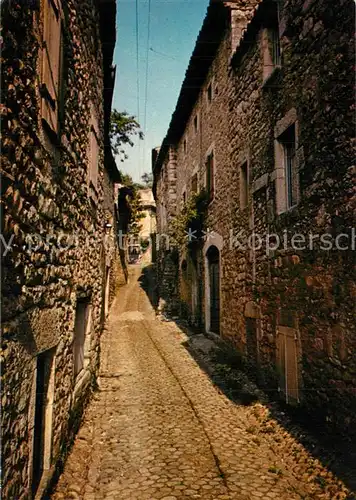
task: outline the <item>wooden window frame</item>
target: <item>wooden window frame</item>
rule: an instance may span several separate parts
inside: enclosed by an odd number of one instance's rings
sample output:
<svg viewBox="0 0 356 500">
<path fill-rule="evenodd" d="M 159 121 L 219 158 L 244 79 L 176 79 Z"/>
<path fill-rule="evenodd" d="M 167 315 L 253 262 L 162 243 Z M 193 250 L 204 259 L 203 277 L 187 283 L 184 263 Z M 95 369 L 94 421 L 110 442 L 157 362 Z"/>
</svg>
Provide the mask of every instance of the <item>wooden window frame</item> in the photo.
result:
<svg viewBox="0 0 356 500">
<path fill-rule="evenodd" d="M 276 19 L 274 24 L 269 26 L 262 29 L 261 36 L 262 66 L 263 64 L 263 85 L 268 83 L 269 80 L 275 72 L 277 70 L 281 68 L 282 62 L 282 56 L 278 23 Z"/>
<path fill-rule="evenodd" d="M 74 379 L 77 379 L 87 367 L 89 363 L 89 351 L 91 335 L 92 313 L 92 306 L 89 297 L 85 297 L 77 300 L 75 312 L 75 321 L 73 339 L 73 371 Z M 80 356 L 80 363 L 78 363 L 78 356 Z M 83 309 L 79 312 L 80 307 Z M 84 315 L 84 321 L 82 321 Z"/>
<path fill-rule="evenodd" d="M 269 39 L 271 55 L 272 63 L 274 67 L 274 68 L 282 66 L 281 65 L 281 48 L 279 32 L 278 26 L 270 29 L 268 35 L 269 33 Z"/>
<path fill-rule="evenodd" d="M 285 176 L 286 182 L 286 206 L 287 210 L 292 208 L 298 204 L 298 198 L 296 190 L 296 182 L 295 177 L 297 176 L 296 165 L 296 158 L 295 135 L 295 127 L 294 125 L 286 131 L 290 131 L 292 135 L 292 140 L 285 140 L 281 141 L 283 145 L 284 155 Z"/>
<path fill-rule="evenodd" d="M 58 140 L 60 125 L 61 92 L 62 78 L 63 52 L 62 13 L 60 1 L 54 0 L 45 0 L 43 11 L 43 23 L 42 46 L 40 82 L 41 108 L 41 115 L 42 123 L 47 132 Z"/>
<path fill-rule="evenodd" d="M 282 119 L 277 122 L 274 131 L 274 137 L 275 169 L 272 177 L 276 184 L 276 211 L 278 215 L 293 209 L 299 204 L 301 195 L 300 194 L 299 166 L 300 160 L 298 159 L 299 137 L 299 124 L 295 108 L 292 108 Z M 292 136 L 292 141 L 289 137 Z"/>
</svg>

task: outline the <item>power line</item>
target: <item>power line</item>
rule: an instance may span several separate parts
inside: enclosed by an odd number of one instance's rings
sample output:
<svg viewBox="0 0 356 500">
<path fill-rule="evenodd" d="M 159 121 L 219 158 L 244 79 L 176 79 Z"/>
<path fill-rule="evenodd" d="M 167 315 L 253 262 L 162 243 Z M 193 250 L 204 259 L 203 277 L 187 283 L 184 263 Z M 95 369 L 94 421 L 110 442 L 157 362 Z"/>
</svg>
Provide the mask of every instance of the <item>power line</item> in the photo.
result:
<svg viewBox="0 0 356 500">
<path fill-rule="evenodd" d="M 147 26 L 147 35 L 146 58 L 145 86 L 144 107 L 144 118 L 143 125 L 144 139 L 143 143 L 142 162 L 145 163 L 145 151 L 147 127 L 147 114 L 148 92 L 148 88 L 149 66 L 149 60 L 150 40 L 150 36 L 151 14 L 151 0 L 148 0 Z M 140 166 L 140 176 L 141 174 L 141 165 Z"/>
<path fill-rule="evenodd" d="M 177 58 L 161 52 L 156 50 L 151 47 L 150 46 L 150 51 L 161 56 L 167 57 L 167 58 L 178 61 L 178 59 Z"/>
<path fill-rule="evenodd" d="M 139 73 L 139 17 L 138 0 L 136 0 L 136 59 L 137 81 L 137 119 L 139 122 L 140 116 L 140 94 Z"/>
<path fill-rule="evenodd" d="M 144 114 L 144 133 L 146 136 L 146 126 L 147 112 L 148 90 L 148 85 L 149 65 L 149 61 L 150 39 L 150 34 L 151 12 L 151 0 L 148 0 L 148 12 L 147 33 L 147 37 L 146 58 L 146 72 L 145 79 L 146 77 L 145 84 L 145 93 Z"/>
<path fill-rule="evenodd" d="M 136 80 L 137 88 L 137 120 L 140 124 L 140 89 L 139 66 L 139 9 L 138 0 L 136 0 L 135 3 L 136 26 L 136 70 L 137 74 L 136 76 L 137 82 Z M 140 138 L 138 144 L 138 164 L 139 176 L 141 176 L 141 149 Z"/>
</svg>

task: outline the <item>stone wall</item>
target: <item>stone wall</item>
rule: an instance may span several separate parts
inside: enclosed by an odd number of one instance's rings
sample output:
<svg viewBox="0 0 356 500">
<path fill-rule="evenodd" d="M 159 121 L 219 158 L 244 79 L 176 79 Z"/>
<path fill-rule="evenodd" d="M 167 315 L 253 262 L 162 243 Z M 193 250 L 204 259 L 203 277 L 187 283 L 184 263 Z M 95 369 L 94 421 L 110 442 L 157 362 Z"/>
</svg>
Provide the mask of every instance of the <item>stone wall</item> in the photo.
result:
<svg viewBox="0 0 356 500">
<path fill-rule="evenodd" d="M 176 153 L 174 148 L 169 148 L 162 170 L 159 173 L 159 179 L 157 180 L 154 193 L 156 201 L 157 235 L 156 243 L 157 257 L 157 285 L 159 295 L 162 300 L 160 306 L 161 311 L 173 314 L 179 313 L 178 263 L 179 257 L 172 247 L 170 240 L 169 229 L 169 223 L 176 213 Z"/>
<path fill-rule="evenodd" d="M 80 415 L 94 383 L 99 363 L 100 336 L 102 328 L 105 287 L 105 265 L 110 264 L 113 286 L 115 281 L 114 270 L 117 265 L 116 241 L 112 237 L 108 244 L 104 222 L 109 218 L 114 219 L 113 177 L 104 168 L 104 143 L 103 64 L 99 26 L 99 12 L 91 0 L 78 2 L 73 0 L 62 2 L 62 107 L 60 111 L 60 134 L 57 142 L 49 136 L 41 120 L 39 78 L 40 74 L 44 0 L 40 2 L 2 2 L 2 15 L 4 25 L 2 59 L 3 69 L 2 138 L 3 241 L 11 242 L 11 249 L 6 252 L 3 245 L 3 294 L 2 317 L 3 324 L 2 411 L 3 446 L 2 450 L 3 498 L 30 498 L 34 443 L 42 437 L 33 433 L 36 408 L 36 371 L 38 354 L 46 352 L 52 357 L 53 381 L 48 396 L 51 402 L 44 418 L 46 434 L 44 476 L 39 491 L 45 487 L 80 421 Z M 75 378 L 73 370 L 73 340 L 77 300 L 85 297 L 91 304 L 91 326 L 85 348 L 85 368 Z M 92 199 L 88 190 L 88 153 L 90 100 L 95 107 L 99 125 L 99 166 L 97 199 Z M 111 286 L 110 300 L 115 295 Z"/>
<path fill-rule="evenodd" d="M 216 165 L 215 186 L 215 196 L 209 207 L 205 230 L 214 229 L 216 216 L 214 206 L 226 200 L 219 173 L 229 161 L 229 124 L 226 119 L 229 111 L 229 90 L 232 84 L 229 75 L 229 65 L 233 51 L 233 47 L 237 45 L 242 33 L 258 4 L 258 0 L 251 0 L 247 2 L 229 2 L 223 10 L 217 4 L 209 7 L 206 19 L 218 16 L 223 27 L 217 43 L 216 53 L 210 58 L 205 55 L 205 60 L 209 61 L 202 84 L 187 120 L 180 128 L 179 138 L 175 144 L 170 143 L 167 153 L 160 169 L 155 172 L 155 185 L 157 205 L 158 237 L 168 233 L 169 222 L 181 209 L 184 203 L 192 194 L 192 177 L 197 174 L 199 192 L 206 187 L 206 162 L 208 154 L 213 151 Z M 191 252 L 187 253 L 187 260 L 190 276 L 195 273 L 196 265 L 200 270 L 200 278 L 198 292 L 185 282 L 181 275 L 177 283 L 173 286 L 171 272 L 166 280 L 170 283 L 169 290 L 180 290 L 179 295 L 169 301 L 170 294 L 163 291 L 165 301 L 175 303 L 175 311 L 179 308 L 195 323 L 201 322 L 193 308 L 199 310 L 201 314 L 204 310 L 204 287 L 201 280 L 204 272 L 203 260 L 199 254 L 192 263 Z M 188 69 L 187 79 L 183 84 L 181 94 L 195 82 L 190 81 Z M 219 224 L 223 223 L 220 218 L 225 217 L 228 225 L 229 213 L 225 211 L 219 214 Z M 185 249 L 181 247 L 179 263 L 186 257 Z M 198 295 L 196 307 L 192 307 L 192 295 Z M 212 33 L 204 34 L 200 33 L 198 40 L 204 36 L 212 40 Z M 170 245 L 175 246 L 174 239 L 170 234 Z M 211 99 L 208 98 L 208 89 L 211 85 Z M 162 221 L 162 205 L 164 209 L 164 221 Z M 216 29 L 213 22 L 210 30 Z M 215 6 L 218 10 L 214 11 Z"/>
<path fill-rule="evenodd" d="M 233 63 L 234 88 L 230 96 L 229 128 L 232 154 L 225 172 L 225 190 L 229 193 L 231 220 L 230 225 L 236 235 L 241 231 L 248 235 L 254 232 L 262 236 L 277 234 L 281 242 L 288 231 L 289 243 L 269 252 L 265 248 L 243 251 L 236 249 L 224 252 L 224 261 L 230 263 L 227 272 L 229 279 L 223 299 L 225 310 L 235 312 L 234 319 L 223 313 L 222 332 L 248 354 L 245 322 L 246 306 L 252 300 L 256 311 L 251 315 L 260 322 L 258 355 L 260 364 L 269 374 L 276 364 L 276 331 L 279 325 L 295 326 L 297 334 L 299 401 L 314 414 L 319 414 L 333 427 L 346 433 L 354 429 L 354 411 L 356 407 L 355 364 L 356 333 L 354 320 L 355 306 L 355 266 L 355 249 L 352 245 L 352 229 L 355 225 L 354 171 L 352 166 L 353 78 L 351 70 L 353 57 L 351 2 L 286 2 L 280 13 L 282 65 L 263 86 L 261 68 L 262 24 L 250 27 L 243 44 Z M 293 208 L 279 215 L 275 173 L 275 132 L 293 119 L 297 128 L 297 158 L 299 173 L 299 203 Z M 349 246 L 347 250 L 324 250 L 317 245 L 300 251 L 291 245 L 292 234 L 303 234 L 308 241 L 311 233 L 318 242 L 323 234 L 335 237 L 342 233 L 347 233 Z M 239 196 L 239 164 L 248 159 L 250 196 L 248 207 L 241 210 Z M 265 382 L 268 386 L 272 380 L 267 376 Z"/>
<path fill-rule="evenodd" d="M 201 188 L 205 185 L 206 157 L 214 150 L 215 168 L 215 196 L 208 209 L 204 230 L 211 234 L 198 244 L 201 254 L 198 281 L 207 283 L 209 279 L 204 273 L 206 242 L 223 241 L 220 254 L 220 334 L 235 345 L 255 368 L 255 376 L 266 389 L 283 391 L 284 375 L 281 371 L 281 337 L 293 335 L 293 362 L 296 366 L 295 393 L 289 396 L 290 402 L 300 404 L 332 429 L 347 435 L 355 430 L 356 386 L 355 350 L 356 346 L 355 315 L 355 252 L 352 229 L 355 225 L 355 173 L 352 152 L 354 113 L 352 61 L 354 57 L 352 38 L 354 3 L 350 1 L 327 2 L 294 0 L 281 2 L 278 14 L 275 2 L 263 1 L 255 11 L 255 3 L 244 17 L 235 2 L 231 15 L 232 32 L 227 27 L 207 70 L 194 104 L 180 99 L 169 129 L 176 131 L 177 140 L 170 143 L 176 154 L 176 209 L 180 210 L 191 189 L 191 179 L 197 171 Z M 280 180 L 276 165 L 280 155 L 278 137 L 293 122 L 296 130 L 296 163 L 298 167 L 298 203 L 289 210 L 281 211 Z M 348 250 L 322 250 L 319 245 L 302 250 L 291 247 L 291 237 L 297 233 L 303 234 L 309 242 L 309 234 L 314 233 L 316 242 L 324 233 L 334 237 L 345 232 L 343 243 L 348 243 Z M 183 311 L 193 316 L 191 264 L 186 250 L 180 251 L 179 285 Z M 278 18 L 281 49 L 281 64 L 272 71 L 265 59 L 265 32 Z M 166 164 L 159 157 L 155 166 L 157 207 L 165 190 L 163 173 Z M 248 198 L 244 204 L 241 194 L 245 164 L 248 172 Z M 201 298 L 202 323 L 208 324 L 204 286 Z M 179 107 L 190 106 L 189 119 L 179 121 Z M 255 233 L 262 237 L 262 247 L 248 243 Z M 253 18 L 242 35 L 240 19 L 250 19 L 253 12 Z M 213 99 L 208 103 L 207 94 L 211 81 L 213 86 Z M 267 252 L 265 243 L 267 234 L 272 248 Z M 275 235 L 281 240 L 280 248 L 275 248 Z M 181 268 L 184 259 L 187 263 L 186 272 Z M 288 245 L 283 243 L 287 233 Z"/>
</svg>

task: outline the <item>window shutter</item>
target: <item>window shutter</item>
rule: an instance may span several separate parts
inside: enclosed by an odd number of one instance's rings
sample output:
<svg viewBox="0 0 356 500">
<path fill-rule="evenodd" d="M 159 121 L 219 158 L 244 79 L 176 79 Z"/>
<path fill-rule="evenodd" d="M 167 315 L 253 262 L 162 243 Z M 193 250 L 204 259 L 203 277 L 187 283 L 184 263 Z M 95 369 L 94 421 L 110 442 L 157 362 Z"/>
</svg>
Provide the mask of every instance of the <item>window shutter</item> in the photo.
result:
<svg viewBox="0 0 356 500">
<path fill-rule="evenodd" d="M 44 15 L 43 49 L 42 66 L 42 80 L 41 84 L 42 102 L 42 117 L 47 123 L 53 131 L 57 132 L 58 128 L 59 87 L 60 56 L 61 48 L 61 21 L 59 7 L 58 3 L 53 0 L 45 0 Z"/>
</svg>

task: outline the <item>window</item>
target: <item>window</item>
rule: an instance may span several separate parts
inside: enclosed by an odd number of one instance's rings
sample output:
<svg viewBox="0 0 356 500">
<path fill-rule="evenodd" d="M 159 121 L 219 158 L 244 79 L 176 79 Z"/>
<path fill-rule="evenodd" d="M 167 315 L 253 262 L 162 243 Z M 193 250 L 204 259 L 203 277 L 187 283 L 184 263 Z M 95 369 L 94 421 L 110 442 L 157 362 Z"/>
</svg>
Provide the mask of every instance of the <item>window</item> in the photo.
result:
<svg viewBox="0 0 356 500">
<path fill-rule="evenodd" d="M 183 144 L 183 148 L 185 155 L 187 152 L 187 141 L 188 140 L 184 139 Z"/>
<path fill-rule="evenodd" d="M 211 103 L 213 95 L 212 87 L 212 83 L 210 83 L 207 89 L 207 97 L 208 103 Z"/>
<path fill-rule="evenodd" d="M 279 36 L 278 23 L 277 25 L 264 29 L 262 33 L 262 41 L 263 63 L 263 80 L 265 81 L 271 76 L 275 69 L 281 66 L 281 55 L 280 40 Z"/>
<path fill-rule="evenodd" d="M 54 133 L 58 134 L 58 114 L 60 98 L 59 99 L 61 51 L 61 21 L 58 0 L 45 0 L 43 13 L 44 17 L 43 43 L 42 62 L 41 85 L 41 117 Z"/>
<path fill-rule="evenodd" d="M 183 191 L 182 196 L 182 204 L 185 205 L 186 201 L 186 193 L 187 192 Z"/>
<path fill-rule="evenodd" d="M 297 177 L 298 175 L 296 167 L 295 138 L 295 124 L 289 128 L 287 130 L 279 139 L 283 147 L 283 153 L 285 176 L 286 200 L 286 207 L 287 209 L 291 208 L 297 204 L 298 199 L 297 194 L 298 186 Z"/>
<path fill-rule="evenodd" d="M 194 119 L 194 130 L 196 134 L 198 131 L 198 115 L 196 115 Z"/>
<path fill-rule="evenodd" d="M 93 196 L 93 191 L 93 188 L 96 194 L 98 187 L 98 182 L 99 160 L 99 149 L 98 134 L 99 136 L 98 127 L 98 121 L 95 113 L 93 104 L 91 104 L 91 109 L 89 137 L 89 150 L 88 155 L 89 159 L 88 180 L 90 192 Z"/>
<path fill-rule="evenodd" d="M 281 57 L 280 42 L 279 33 L 278 29 L 273 29 L 269 30 L 270 47 L 271 53 L 272 63 L 274 67 L 282 65 L 281 64 Z"/>
<path fill-rule="evenodd" d="M 75 377 L 82 371 L 85 366 L 85 358 L 89 356 L 85 348 L 88 347 L 90 340 L 91 318 L 91 306 L 88 299 L 79 299 L 77 303 L 75 321 L 73 347 L 74 369 L 74 375 Z"/>
<path fill-rule="evenodd" d="M 206 187 L 209 197 L 210 202 L 214 197 L 214 153 L 212 152 L 208 155 L 206 163 Z"/>
<path fill-rule="evenodd" d="M 198 175 L 197 173 L 192 176 L 191 185 L 191 189 L 192 193 L 197 193 L 198 191 Z"/>
<path fill-rule="evenodd" d="M 276 124 L 274 132 L 275 138 L 275 169 L 274 176 L 276 183 L 276 208 L 278 214 L 290 209 L 298 204 L 300 196 L 299 191 L 299 172 L 297 155 L 298 143 L 298 123 L 296 110 L 293 108 Z"/>
<path fill-rule="evenodd" d="M 240 166 L 240 208 L 243 209 L 248 205 L 248 165 L 246 161 L 244 164 Z"/>
</svg>

